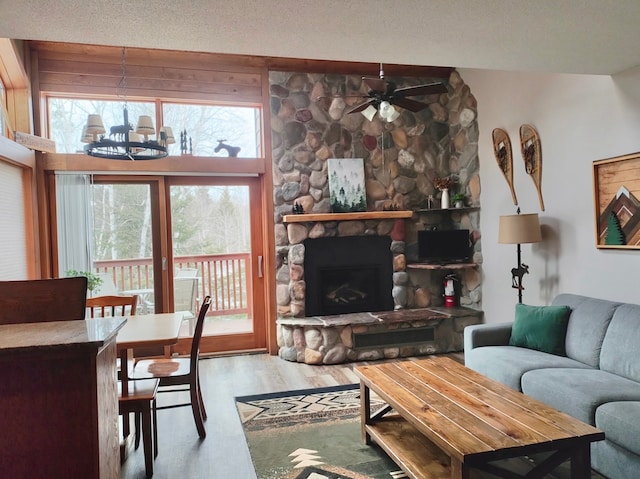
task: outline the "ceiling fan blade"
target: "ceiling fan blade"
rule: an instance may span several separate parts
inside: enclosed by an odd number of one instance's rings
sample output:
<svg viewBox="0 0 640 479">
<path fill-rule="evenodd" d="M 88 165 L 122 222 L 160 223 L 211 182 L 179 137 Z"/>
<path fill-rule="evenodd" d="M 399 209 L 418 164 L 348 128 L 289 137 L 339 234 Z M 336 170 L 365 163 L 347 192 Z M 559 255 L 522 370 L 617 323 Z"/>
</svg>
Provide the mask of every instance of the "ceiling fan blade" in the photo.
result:
<svg viewBox="0 0 640 479">
<path fill-rule="evenodd" d="M 396 98 L 400 97 L 401 98 L 409 96 L 417 96 L 434 94 L 447 93 L 447 89 L 445 85 L 439 82 L 434 83 L 426 84 L 396 89 L 393 95 Z"/>
<path fill-rule="evenodd" d="M 370 105 L 375 104 L 375 100 L 374 99 L 370 99 L 356 106 L 347 112 L 347 114 L 360 112 L 364 110 Z"/>
<path fill-rule="evenodd" d="M 406 98 L 396 98 L 394 97 L 391 102 L 392 104 L 397 106 L 408 110 L 414 113 L 420 111 L 428 106 L 428 104 Z"/>
<path fill-rule="evenodd" d="M 363 81 L 367 87 L 371 90 L 379 92 L 385 92 L 387 88 L 387 83 L 384 79 L 363 77 Z"/>
</svg>

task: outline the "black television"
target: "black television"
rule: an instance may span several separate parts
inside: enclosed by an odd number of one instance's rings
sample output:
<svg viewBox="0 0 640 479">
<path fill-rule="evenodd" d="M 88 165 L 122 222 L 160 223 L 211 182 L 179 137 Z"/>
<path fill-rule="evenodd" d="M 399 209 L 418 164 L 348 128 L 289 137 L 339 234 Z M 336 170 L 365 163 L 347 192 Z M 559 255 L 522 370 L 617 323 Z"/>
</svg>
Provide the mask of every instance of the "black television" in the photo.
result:
<svg viewBox="0 0 640 479">
<path fill-rule="evenodd" d="M 418 231 L 418 251 L 419 261 L 425 263 L 438 264 L 467 263 L 471 261 L 470 231 L 466 229 L 452 230 L 437 230 L 422 230 Z"/>
</svg>

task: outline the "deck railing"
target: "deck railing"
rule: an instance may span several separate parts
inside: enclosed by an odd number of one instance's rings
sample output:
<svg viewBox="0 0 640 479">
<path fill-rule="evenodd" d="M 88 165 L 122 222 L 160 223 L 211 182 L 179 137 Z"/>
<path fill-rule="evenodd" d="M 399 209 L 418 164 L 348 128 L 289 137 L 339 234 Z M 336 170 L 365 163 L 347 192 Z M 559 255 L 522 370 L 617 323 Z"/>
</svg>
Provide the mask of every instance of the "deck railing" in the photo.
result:
<svg viewBox="0 0 640 479">
<path fill-rule="evenodd" d="M 250 257 L 249 253 L 202 255 L 190 256 L 174 256 L 174 265 L 176 269 L 195 268 L 199 279 L 198 292 L 199 297 L 210 295 L 212 299 L 209 315 L 251 314 L 252 308 L 252 298 L 251 289 L 247 284 Z M 149 289 L 154 288 L 153 275 L 153 263 L 151 258 L 137 258 L 135 259 L 103 260 L 94 262 L 96 272 L 110 275 L 118 291 Z"/>
</svg>

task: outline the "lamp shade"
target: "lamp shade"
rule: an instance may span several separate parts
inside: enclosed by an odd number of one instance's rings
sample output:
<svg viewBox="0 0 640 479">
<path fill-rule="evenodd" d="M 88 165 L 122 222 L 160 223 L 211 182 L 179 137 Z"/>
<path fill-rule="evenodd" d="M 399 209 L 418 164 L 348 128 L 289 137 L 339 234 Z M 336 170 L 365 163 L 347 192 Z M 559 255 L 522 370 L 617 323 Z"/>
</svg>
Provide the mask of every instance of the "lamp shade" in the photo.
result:
<svg viewBox="0 0 640 479">
<path fill-rule="evenodd" d="M 174 144 L 176 141 L 171 127 L 166 126 L 162 126 L 160 129 L 160 142 L 165 145 Z"/>
<path fill-rule="evenodd" d="M 400 115 L 400 114 L 392 105 L 391 110 L 391 112 L 387 114 L 386 119 L 387 122 L 392 122 L 396 120 Z"/>
<path fill-rule="evenodd" d="M 518 214 L 514 215 L 501 216 L 499 219 L 499 234 L 498 243 L 511 244 L 536 243 L 542 241 L 541 231 L 539 221 L 538 214 Z"/>
<path fill-rule="evenodd" d="M 87 128 L 86 124 L 83 128 L 81 138 L 81 142 L 84 143 L 90 143 L 95 140 L 94 139 L 93 135 L 87 132 Z"/>
<path fill-rule="evenodd" d="M 366 109 L 364 109 L 361 113 L 368 119 L 366 120 L 372 121 L 377 112 L 377 109 L 372 105 L 368 105 Z"/>
<path fill-rule="evenodd" d="M 139 134 L 144 135 L 145 139 L 150 135 L 155 135 L 155 129 L 153 125 L 153 122 L 151 117 L 147 115 L 140 115 L 137 124 L 135 132 Z"/>
<path fill-rule="evenodd" d="M 101 116 L 98 114 L 89 114 L 87 119 L 86 132 L 92 135 L 104 134 L 106 132 Z"/>
</svg>

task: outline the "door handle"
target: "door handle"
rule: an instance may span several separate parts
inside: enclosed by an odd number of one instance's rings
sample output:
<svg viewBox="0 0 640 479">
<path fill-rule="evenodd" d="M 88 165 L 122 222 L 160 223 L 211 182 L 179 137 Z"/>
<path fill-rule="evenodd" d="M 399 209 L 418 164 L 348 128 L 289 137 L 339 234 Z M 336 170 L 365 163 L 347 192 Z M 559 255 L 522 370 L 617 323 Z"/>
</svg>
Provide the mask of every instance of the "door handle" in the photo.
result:
<svg viewBox="0 0 640 479">
<path fill-rule="evenodd" d="M 258 256 L 258 277 L 261 278 L 263 277 L 263 256 L 259 255 L 261 256 Z"/>
</svg>

